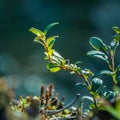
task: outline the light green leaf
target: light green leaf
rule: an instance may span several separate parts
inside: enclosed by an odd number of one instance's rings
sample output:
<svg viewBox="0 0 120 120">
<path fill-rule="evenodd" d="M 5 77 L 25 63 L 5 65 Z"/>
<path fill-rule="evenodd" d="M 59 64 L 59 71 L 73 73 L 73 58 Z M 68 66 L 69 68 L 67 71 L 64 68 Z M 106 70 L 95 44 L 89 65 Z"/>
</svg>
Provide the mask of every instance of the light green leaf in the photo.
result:
<svg viewBox="0 0 120 120">
<path fill-rule="evenodd" d="M 101 59 L 105 61 L 109 64 L 109 61 L 107 55 L 106 56 L 103 52 L 99 51 L 94 50 L 90 51 L 87 53 L 87 55 Z"/>
<path fill-rule="evenodd" d="M 28 30 L 35 34 L 38 38 L 43 38 L 44 34 L 41 30 L 37 29 L 32 27 L 33 28 L 31 28 Z"/>
<path fill-rule="evenodd" d="M 58 38 L 58 36 L 51 36 L 53 37 L 49 37 L 46 41 L 47 44 L 49 49 L 51 49 L 53 46 L 56 38 Z"/>
<path fill-rule="evenodd" d="M 119 27 L 115 27 L 117 26 L 113 27 L 113 30 L 117 33 L 115 34 L 120 34 L 120 30 Z"/>
<path fill-rule="evenodd" d="M 41 41 L 40 41 L 38 37 L 35 37 L 34 42 L 41 44 L 43 47 L 44 45 L 45 44 Z"/>
<path fill-rule="evenodd" d="M 107 49 L 107 47 L 101 39 L 97 37 L 92 37 L 89 41 L 89 42 L 94 49 L 101 51 L 107 52 L 108 47 Z"/>
<path fill-rule="evenodd" d="M 45 28 L 44 32 L 45 36 L 51 28 L 56 25 L 60 23 L 56 22 L 51 24 L 50 24 Z"/>
<path fill-rule="evenodd" d="M 60 69 L 59 65 L 55 62 L 50 62 L 47 64 L 47 68 L 52 72 L 58 72 Z"/>
</svg>

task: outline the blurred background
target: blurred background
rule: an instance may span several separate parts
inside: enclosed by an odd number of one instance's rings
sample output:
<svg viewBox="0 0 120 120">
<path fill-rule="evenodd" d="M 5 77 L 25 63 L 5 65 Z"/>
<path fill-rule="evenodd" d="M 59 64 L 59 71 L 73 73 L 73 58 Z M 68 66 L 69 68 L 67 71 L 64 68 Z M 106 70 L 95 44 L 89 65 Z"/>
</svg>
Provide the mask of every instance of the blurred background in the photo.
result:
<svg viewBox="0 0 120 120">
<path fill-rule="evenodd" d="M 85 54 L 92 49 L 88 42 L 90 37 L 95 36 L 99 37 L 107 44 L 109 44 L 111 40 L 111 36 L 113 35 L 112 26 L 120 26 L 120 12 L 119 14 L 120 6 L 120 0 L 11 0 L 0 0 L 0 75 L 1 79 L 5 79 L 10 87 L 14 87 L 16 91 L 16 97 L 20 96 L 33 95 L 39 95 L 39 91 L 42 84 L 47 85 L 50 83 L 54 83 L 55 85 L 56 92 L 58 92 L 60 96 L 66 96 L 66 100 L 69 101 L 79 92 L 83 95 L 88 91 L 84 90 L 79 91 L 75 86 L 76 83 L 82 81 L 82 79 L 75 75 L 71 75 L 65 71 L 61 71 L 57 73 L 50 73 L 46 68 L 46 61 L 42 58 L 44 58 L 43 50 L 42 46 L 34 43 L 33 40 L 35 36 L 29 32 L 29 28 L 34 27 L 43 30 L 47 25 L 53 22 L 59 22 L 59 24 L 50 30 L 49 35 L 57 35 L 61 36 L 56 40 L 55 48 L 64 58 L 69 59 L 73 63 L 80 60 L 82 62 L 81 66 L 89 68 L 95 72 L 105 67 L 103 62 L 101 60 L 100 62 L 92 58 L 90 58 Z M 119 56 L 118 54 L 115 62 L 118 62 Z M 103 82 L 106 83 L 106 81 Z"/>
</svg>

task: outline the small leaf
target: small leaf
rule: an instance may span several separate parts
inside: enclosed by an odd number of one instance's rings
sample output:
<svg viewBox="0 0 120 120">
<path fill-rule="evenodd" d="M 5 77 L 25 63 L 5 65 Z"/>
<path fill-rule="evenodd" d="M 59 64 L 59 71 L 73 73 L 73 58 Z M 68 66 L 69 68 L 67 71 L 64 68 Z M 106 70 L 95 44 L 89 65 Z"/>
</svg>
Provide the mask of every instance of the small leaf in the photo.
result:
<svg viewBox="0 0 120 120">
<path fill-rule="evenodd" d="M 92 37 L 89 41 L 89 42 L 94 49 L 102 51 L 107 52 L 108 47 L 107 49 L 107 47 L 100 38 L 96 37 Z"/>
<path fill-rule="evenodd" d="M 87 85 L 83 83 L 77 83 L 75 84 L 77 88 L 82 89 L 86 87 L 87 87 Z"/>
<path fill-rule="evenodd" d="M 109 92 L 105 92 L 104 96 L 108 101 L 113 102 L 115 97 L 115 93 L 112 91 L 107 91 Z"/>
<path fill-rule="evenodd" d="M 29 29 L 29 31 L 30 31 L 36 35 L 37 37 L 42 38 L 43 38 L 44 34 L 41 30 L 37 29 L 32 27 L 32 28 Z"/>
<path fill-rule="evenodd" d="M 92 97 L 88 96 L 84 96 L 80 98 L 80 101 L 85 101 L 83 100 L 87 99 L 94 103 L 94 101 Z"/>
<path fill-rule="evenodd" d="M 44 45 L 45 44 L 41 41 L 40 41 L 38 37 L 35 37 L 34 42 L 41 44 L 43 47 Z"/>
<path fill-rule="evenodd" d="M 116 70 L 119 70 L 120 72 L 120 66 L 119 64 L 116 68 Z"/>
<path fill-rule="evenodd" d="M 117 33 L 115 34 L 120 34 L 120 30 L 119 27 L 115 27 L 117 26 L 113 27 L 113 30 Z"/>
<path fill-rule="evenodd" d="M 93 75 L 92 71 L 91 71 L 88 69 L 83 69 L 85 70 L 81 70 L 81 73 L 85 75 L 87 77 L 91 75 L 92 77 Z"/>
<path fill-rule="evenodd" d="M 99 72 L 95 75 L 97 76 L 110 75 L 111 75 L 111 76 L 115 74 L 115 73 L 108 70 L 103 70 Z"/>
<path fill-rule="evenodd" d="M 103 82 L 101 79 L 97 78 L 93 78 L 92 81 L 92 89 L 90 89 L 94 92 L 95 92 L 100 88 L 98 87 L 102 86 Z"/>
<path fill-rule="evenodd" d="M 58 72 L 60 69 L 59 65 L 57 63 L 53 62 L 49 62 L 47 65 L 47 68 L 52 72 Z"/>
<path fill-rule="evenodd" d="M 53 55 L 59 58 L 63 59 L 63 58 L 58 52 L 55 51 L 54 50 Z"/>
<path fill-rule="evenodd" d="M 117 86 L 120 87 L 120 77 L 119 75 L 116 79 L 117 83 Z"/>
<path fill-rule="evenodd" d="M 104 53 L 100 51 L 99 51 L 94 50 L 90 51 L 86 54 L 93 57 L 96 57 L 105 61 L 109 64 L 109 62 L 108 58 Z"/>
<path fill-rule="evenodd" d="M 56 38 L 58 38 L 58 36 L 51 36 L 53 37 L 49 37 L 46 41 L 47 44 L 49 49 L 51 49 L 53 46 Z"/>
<path fill-rule="evenodd" d="M 56 22 L 51 24 L 50 24 L 45 28 L 44 32 L 45 36 L 51 28 L 56 25 L 60 23 Z"/>
</svg>

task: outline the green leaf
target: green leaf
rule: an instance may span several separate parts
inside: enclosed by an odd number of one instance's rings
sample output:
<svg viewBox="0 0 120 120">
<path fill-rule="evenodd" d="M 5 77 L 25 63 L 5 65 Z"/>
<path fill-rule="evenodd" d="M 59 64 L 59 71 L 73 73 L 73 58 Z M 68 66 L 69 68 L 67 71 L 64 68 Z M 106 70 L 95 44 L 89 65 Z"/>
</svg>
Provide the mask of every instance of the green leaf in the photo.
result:
<svg viewBox="0 0 120 120">
<path fill-rule="evenodd" d="M 117 83 L 117 86 L 120 87 L 120 77 L 119 75 L 116 79 Z"/>
<path fill-rule="evenodd" d="M 81 70 L 81 73 L 85 75 L 86 77 L 91 76 L 93 76 L 92 70 L 91 72 L 90 70 L 85 68 L 84 70 Z"/>
<path fill-rule="evenodd" d="M 119 64 L 116 68 L 116 70 L 119 70 L 120 72 L 120 66 Z"/>
<path fill-rule="evenodd" d="M 120 34 L 120 31 L 119 27 L 115 27 L 117 26 L 113 27 L 113 31 L 114 30 L 116 34 Z"/>
<path fill-rule="evenodd" d="M 43 47 L 44 45 L 45 44 L 41 41 L 40 41 L 38 37 L 35 37 L 34 42 L 41 44 Z"/>
<path fill-rule="evenodd" d="M 45 28 L 44 32 L 45 36 L 51 28 L 56 25 L 60 23 L 56 22 L 51 24 L 50 24 Z"/>
<path fill-rule="evenodd" d="M 108 70 L 103 70 L 99 72 L 95 75 L 97 76 L 110 75 L 111 75 L 111 76 L 115 74 L 115 73 Z"/>
<path fill-rule="evenodd" d="M 103 52 L 99 51 L 94 50 L 90 51 L 87 53 L 87 55 L 101 59 L 105 61 L 109 64 L 109 61 L 107 55 L 106 56 Z"/>
<path fill-rule="evenodd" d="M 92 81 L 92 89 L 90 89 L 94 92 L 95 92 L 100 88 L 98 87 L 102 86 L 103 82 L 101 79 L 97 78 L 93 78 Z"/>
<path fill-rule="evenodd" d="M 87 87 L 87 85 L 83 83 L 76 83 L 75 86 L 80 89 L 82 89 L 86 87 Z"/>
<path fill-rule="evenodd" d="M 49 62 L 47 65 L 47 68 L 52 72 L 58 72 L 60 69 L 59 65 L 57 63 L 53 62 Z"/>
<path fill-rule="evenodd" d="M 49 49 L 51 49 L 53 46 L 55 42 L 55 39 L 59 37 L 57 36 L 51 36 L 53 37 L 49 37 L 46 41 L 47 44 Z"/>
<path fill-rule="evenodd" d="M 44 33 L 40 30 L 32 27 L 33 28 L 31 28 L 28 30 L 35 34 L 38 38 L 43 38 L 44 37 Z"/>
<path fill-rule="evenodd" d="M 84 96 L 80 98 L 80 101 L 85 101 L 83 100 L 87 99 L 94 103 L 94 101 L 92 97 L 88 96 Z"/>
<path fill-rule="evenodd" d="M 107 47 L 101 39 L 97 37 L 92 37 L 89 41 L 89 42 L 94 49 L 102 51 L 107 52 L 108 47 L 107 49 Z"/>
<path fill-rule="evenodd" d="M 115 93 L 112 91 L 107 91 L 109 92 L 105 92 L 104 96 L 106 99 L 107 100 L 111 102 L 113 102 L 113 101 L 115 97 Z"/>
</svg>

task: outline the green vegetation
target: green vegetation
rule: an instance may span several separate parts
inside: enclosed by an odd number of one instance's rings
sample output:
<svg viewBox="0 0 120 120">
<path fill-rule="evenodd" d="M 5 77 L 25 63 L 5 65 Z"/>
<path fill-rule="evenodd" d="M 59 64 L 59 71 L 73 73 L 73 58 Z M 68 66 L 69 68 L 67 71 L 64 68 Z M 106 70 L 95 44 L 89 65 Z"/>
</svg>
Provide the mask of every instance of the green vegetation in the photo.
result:
<svg viewBox="0 0 120 120">
<path fill-rule="evenodd" d="M 20 117 L 20 113 L 22 113 L 21 117 L 22 116 L 26 115 L 34 119 L 47 120 L 65 119 L 69 120 L 120 120 L 120 78 L 119 74 L 120 70 L 120 65 L 116 65 L 115 62 L 115 57 L 116 51 L 119 45 L 120 35 L 120 29 L 117 27 L 113 27 L 113 32 L 114 30 L 115 34 L 112 38 L 110 45 L 106 45 L 100 38 L 96 37 L 94 37 L 90 38 L 89 42 L 93 49 L 93 50 L 88 52 L 87 55 L 96 58 L 100 58 L 97 60 L 102 60 L 109 67 L 105 68 L 107 69 L 101 70 L 96 73 L 87 68 L 83 68 L 80 66 L 81 62 L 79 60 L 75 63 L 71 63 L 69 59 L 66 59 L 62 56 L 54 49 L 54 45 L 56 40 L 59 36 L 52 36 L 48 37 L 47 34 L 52 27 L 58 24 L 59 23 L 53 23 L 49 25 L 42 31 L 40 30 L 35 28 L 31 28 L 30 31 L 36 36 L 34 40 L 34 42 L 38 43 L 44 47 L 44 52 L 45 56 L 44 59 L 48 61 L 47 65 L 46 65 L 49 70 L 54 73 L 59 71 L 62 70 L 69 71 L 71 75 L 72 74 L 75 74 L 82 78 L 83 82 L 76 83 L 76 87 L 80 89 L 86 89 L 89 91 L 89 95 L 81 96 L 79 95 L 81 94 L 74 95 L 76 96 L 68 105 L 64 105 L 64 97 L 60 101 L 58 95 L 53 92 L 54 88 L 53 84 L 50 84 L 45 91 L 45 86 L 41 86 L 40 94 L 39 96 L 35 96 L 33 97 L 29 96 L 25 98 L 22 97 L 18 100 L 11 99 L 11 104 L 12 110 L 16 113 L 20 112 L 19 113 L 19 119 Z M 106 76 L 105 79 L 109 81 L 110 76 L 111 77 L 112 83 L 112 90 L 110 91 L 105 89 L 104 81 L 102 78 L 107 75 L 108 76 L 108 80 Z M 88 109 L 84 109 L 84 102 L 86 99 L 90 101 L 90 103 L 87 108 Z M 73 104 L 77 101 L 79 102 L 76 107 L 72 108 Z M 24 117 L 27 119 L 30 119 L 28 118 Z"/>
</svg>

